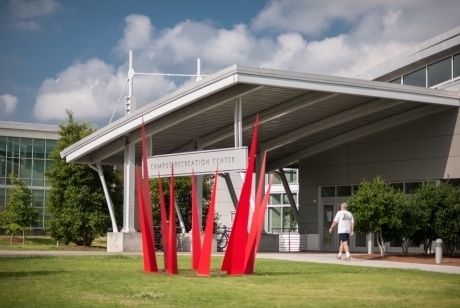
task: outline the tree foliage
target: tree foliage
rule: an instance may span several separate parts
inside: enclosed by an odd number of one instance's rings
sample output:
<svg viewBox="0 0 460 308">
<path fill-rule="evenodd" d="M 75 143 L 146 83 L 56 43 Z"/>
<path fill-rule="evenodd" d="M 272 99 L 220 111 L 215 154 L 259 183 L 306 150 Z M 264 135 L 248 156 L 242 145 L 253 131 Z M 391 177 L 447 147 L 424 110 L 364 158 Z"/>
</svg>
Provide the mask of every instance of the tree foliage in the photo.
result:
<svg viewBox="0 0 460 308">
<path fill-rule="evenodd" d="M 186 177 L 179 177 L 175 178 L 175 192 L 179 208 L 184 221 L 185 227 L 187 231 L 190 231 L 192 218 L 191 205 L 192 201 L 191 197 L 192 187 L 192 181 L 190 176 Z M 155 178 L 150 180 L 151 199 L 153 208 L 152 210 L 154 218 L 154 224 L 159 227 L 160 223 L 160 215 L 159 190 L 158 179 Z M 205 223 L 208 211 L 210 198 L 212 189 L 212 184 L 213 176 L 209 175 L 203 175 L 203 199 L 202 222 Z M 163 194 L 165 199 L 165 203 L 168 205 L 166 211 L 169 218 L 170 191 L 168 179 L 162 177 Z"/>
<path fill-rule="evenodd" d="M 435 181 L 430 180 L 417 190 L 411 201 L 419 216 L 419 230 L 411 237 L 415 244 L 423 244 L 425 252 L 427 252 L 433 241 L 440 237 L 446 245 L 447 249 L 453 252 L 455 249 L 456 236 L 460 233 L 460 190 L 452 185 L 448 182 L 437 185 Z"/>
<path fill-rule="evenodd" d="M 11 192 L 7 201 L 6 207 L 1 213 L 3 225 L 4 223 L 7 228 L 7 232 L 12 236 L 13 241 L 14 234 L 19 231 L 22 231 L 23 235 L 23 245 L 25 242 L 25 232 L 30 229 L 31 226 L 39 221 L 39 214 L 36 208 L 32 203 L 33 199 L 33 195 L 31 191 L 22 180 L 18 179 L 15 173 L 8 175 L 13 186 L 9 189 Z"/>
<path fill-rule="evenodd" d="M 89 122 L 75 122 L 72 111 L 67 111 L 67 123 L 60 123 L 58 132 L 60 136 L 57 142 L 57 148 L 49 155 L 53 161 L 53 165 L 46 175 L 52 187 L 46 204 L 47 210 L 51 215 L 47 228 L 53 238 L 68 244 L 72 242 L 78 245 L 90 245 L 94 238 L 103 234 L 110 228 L 111 222 L 107 204 L 100 179 L 96 171 L 84 164 L 66 163 L 65 159 L 60 157 L 60 152 L 64 149 L 91 134 L 96 130 Z M 111 166 L 103 166 L 104 175 L 115 209 L 115 215 L 117 219 L 117 224 L 121 226 L 122 216 L 122 210 L 123 190 L 120 173 Z"/>
<path fill-rule="evenodd" d="M 385 255 L 385 248 L 384 243 L 390 241 L 399 237 L 398 232 L 402 227 L 401 214 L 406 205 L 407 200 L 402 192 L 394 189 L 378 176 L 371 182 L 363 181 L 357 192 L 348 200 L 349 210 L 353 213 L 355 220 L 355 230 L 360 233 L 375 233 L 377 237 L 377 242 L 380 249 L 381 255 Z"/>
</svg>

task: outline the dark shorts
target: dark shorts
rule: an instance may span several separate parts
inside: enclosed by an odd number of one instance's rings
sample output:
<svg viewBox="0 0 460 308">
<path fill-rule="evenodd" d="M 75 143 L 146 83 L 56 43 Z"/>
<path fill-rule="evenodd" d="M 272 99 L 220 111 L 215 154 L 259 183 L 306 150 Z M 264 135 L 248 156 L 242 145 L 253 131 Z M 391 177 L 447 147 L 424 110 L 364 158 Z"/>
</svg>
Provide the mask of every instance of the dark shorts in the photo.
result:
<svg viewBox="0 0 460 308">
<path fill-rule="evenodd" d="M 339 238 L 340 242 L 347 242 L 349 239 L 349 233 L 339 233 L 338 236 L 339 234 Z"/>
</svg>

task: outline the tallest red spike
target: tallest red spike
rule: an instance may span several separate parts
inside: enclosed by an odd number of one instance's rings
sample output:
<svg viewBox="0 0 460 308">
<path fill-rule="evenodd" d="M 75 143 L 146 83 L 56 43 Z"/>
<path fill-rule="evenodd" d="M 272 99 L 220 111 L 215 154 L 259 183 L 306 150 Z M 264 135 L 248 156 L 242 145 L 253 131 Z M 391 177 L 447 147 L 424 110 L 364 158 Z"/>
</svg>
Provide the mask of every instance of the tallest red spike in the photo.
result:
<svg viewBox="0 0 460 308">
<path fill-rule="evenodd" d="M 197 190 L 195 180 L 195 176 L 192 171 L 192 269 L 197 270 L 199 265 L 201 253 L 201 246 L 200 229 L 198 213 L 197 200 Z"/>
<path fill-rule="evenodd" d="M 252 181 L 254 169 L 255 157 L 257 150 L 257 144 L 259 124 L 259 116 L 257 115 L 256 117 L 249 156 L 248 165 L 246 172 L 245 179 L 241 192 L 240 198 L 235 215 L 235 219 L 233 224 L 228 247 L 226 251 L 221 269 L 228 272 L 228 274 L 239 275 L 244 274 L 245 266 L 245 255 L 248 233 L 248 222 L 252 185 Z"/>
<path fill-rule="evenodd" d="M 154 242 L 154 235 L 152 211 L 150 193 L 150 189 L 148 173 L 145 127 L 143 119 L 142 120 L 142 125 L 141 129 L 142 135 L 142 155 L 143 173 L 142 180 L 139 180 L 141 176 L 138 176 L 138 188 L 139 199 L 142 200 L 139 205 L 141 208 L 141 220 L 143 237 L 142 235 L 143 243 L 143 251 L 144 259 L 147 259 L 149 263 L 148 268 L 150 272 L 158 272 Z"/>
<path fill-rule="evenodd" d="M 176 216 L 175 207 L 174 176 L 174 171 L 173 166 L 171 170 L 170 193 L 170 211 L 169 224 L 169 228 L 168 237 L 169 235 L 168 244 L 168 256 L 167 254 L 168 260 L 167 264 L 168 266 L 168 274 L 177 274 L 178 272 L 177 250 L 176 245 Z"/>
</svg>

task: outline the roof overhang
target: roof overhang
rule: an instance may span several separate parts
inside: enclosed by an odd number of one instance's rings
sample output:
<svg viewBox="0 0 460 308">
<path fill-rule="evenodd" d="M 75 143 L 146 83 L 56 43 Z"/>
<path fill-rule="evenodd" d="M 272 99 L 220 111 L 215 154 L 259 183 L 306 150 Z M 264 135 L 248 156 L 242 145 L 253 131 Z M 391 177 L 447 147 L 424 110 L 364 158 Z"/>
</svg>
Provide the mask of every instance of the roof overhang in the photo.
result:
<svg viewBox="0 0 460 308">
<path fill-rule="evenodd" d="M 152 137 L 152 154 L 176 153 L 193 150 L 197 146 L 201 149 L 212 149 L 234 147 L 234 100 L 241 98 L 243 105 L 243 144 L 249 145 L 255 114 L 260 115 L 260 149 L 269 151 L 267 165 L 269 170 L 275 170 L 313 154 L 372 133 L 450 108 L 459 106 L 459 94 L 454 92 L 356 79 L 241 66 L 235 65 L 168 95 L 99 130 L 61 152 L 61 157 L 66 157 L 67 162 L 86 163 L 118 164 L 123 162 L 124 149 L 127 144 L 140 142 L 141 138 L 140 128 L 144 121 L 147 135 Z"/>
</svg>

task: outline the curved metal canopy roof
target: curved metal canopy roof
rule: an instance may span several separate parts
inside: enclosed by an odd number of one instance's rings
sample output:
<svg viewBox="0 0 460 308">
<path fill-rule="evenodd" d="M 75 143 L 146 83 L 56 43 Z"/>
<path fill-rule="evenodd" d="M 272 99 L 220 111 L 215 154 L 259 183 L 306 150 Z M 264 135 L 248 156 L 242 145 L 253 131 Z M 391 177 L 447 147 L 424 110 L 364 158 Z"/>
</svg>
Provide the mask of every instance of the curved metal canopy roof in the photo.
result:
<svg viewBox="0 0 460 308">
<path fill-rule="evenodd" d="M 230 148 L 234 146 L 234 103 L 237 98 L 242 98 L 243 144 L 249 145 L 256 113 L 260 115 L 260 128 L 259 132 L 260 150 L 267 150 L 267 171 L 272 171 L 328 149 L 391 127 L 451 108 L 459 107 L 460 95 L 456 92 L 363 80 L 234 65 L 196 83 L 188 85 L 138 110 L 99 130 L 61 152 L 68 162 L 84 163 L 123 164 L 124 147 L 129 143 L 141 141 L 140 128 L 144 120 L 147 135 L 152 137 L 152 155 L 191 151 L 196 143 L 200 149 Z"/>
</svg>

